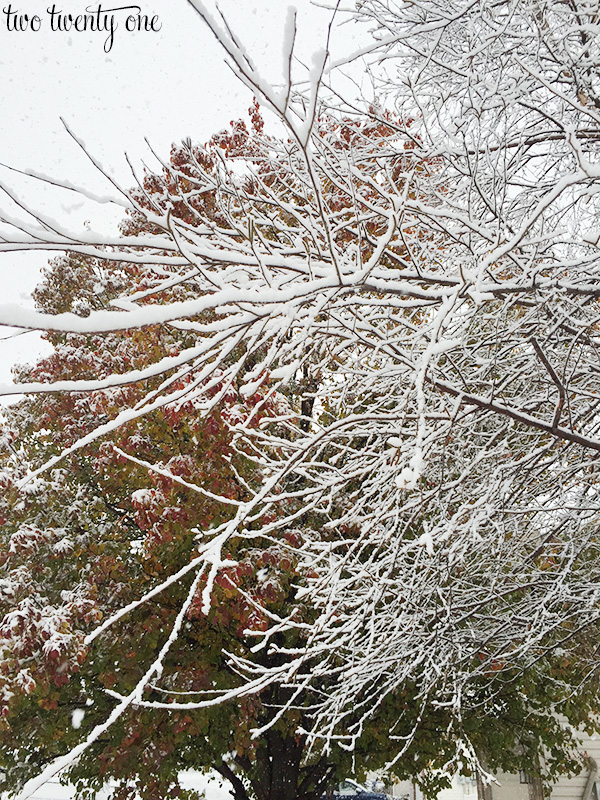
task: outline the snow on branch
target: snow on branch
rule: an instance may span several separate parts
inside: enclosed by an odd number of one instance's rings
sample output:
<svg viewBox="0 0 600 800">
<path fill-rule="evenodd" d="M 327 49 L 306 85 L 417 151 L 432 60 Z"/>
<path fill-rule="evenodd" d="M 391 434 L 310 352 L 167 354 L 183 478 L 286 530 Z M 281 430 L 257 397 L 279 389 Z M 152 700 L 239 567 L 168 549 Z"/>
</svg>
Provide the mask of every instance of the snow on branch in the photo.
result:
<svg viewBox="0 0 600 800">
<path fill-rule="evenodd" d="M 238 684 L 221 692 L 221 699 L 239 698 L 279 681 L 295 706 L 311 687 L 301 728 L 315 748 L 353 747 L 376 715 L 398 708 L 389 728 L 404 754 L 429 714 L 441 714 L 456 744 L 455 762 L 475 751 L 464 730 L 465 715 L 494 710 L 502 682 L 569 668 L 593 678 L 588 643 L 600 625 L 597 518 L 600 439 L 600 259 L 596 232 L 600 201 L 598 23 L 588 5 L 556 1 L 359 3 L 349 18 L 371 25 L 374 43 L 366 49 L 381 106 L 323 97 L 326 49 L 316 58 L 306 92 L 288 80 L 281 91 L 267 85 L 233 30 L 197 0 L 189 1 L 221 43 L 234 70 L 285 126 L 286 136 L 268 135 L 256 107 L 251 128 L 239 124 L 202 147 L 184 143 L 163 166 L 128 194 L 131 211 L 121 239 L 79 236 L 24 206 L 28 225 L 4 213 L 0 250 L 64 250 L 104 278 L 119 276 L 119 287 L 106 300 L 83 288 L 46 310 L 28 311 L 0 304 L 0 324 L 46 331 L 64 362 L 83 366 L 53 381 L 51 369 L 14 386 L 40 403 L 61 392 L 80 410 L 88 394 L 108 414 L 46 454 L 32 437 L 33 464 L 19 464 L 17 449 L 10 455 L 15 487 L 34 491 L 77 455 L 107 446 L 151 485 L 143 517 L 148 542 L 157 530 L 153 515 L 178 513 L 169 491 L 192 492 L 196 503 L 218 503 L 226 519 L 203 515 L 193 556 L 88 633 L 87 644 L 205 563 L 209 563 L 197 599 L 187 595 L 169 635 L 169 647 L 190 608 L 209 615 L 214 591 L 247 604 L 243 646 L 226 661 Z M 160 655 L 131 694 L 114 690 L 117 717 L 126 706 L 201 708 L 217 700 L 170 704 L 141 698 L 142 689 L 163 663 Z M 172 469 L 151 452 L 158 439 L 143 427 L 158 419 L 181 458 Z M 142 365 L 114 369 L 110 358 L 126 342 L 147 350 Z M 219 442 L 219 468 L 190 467 L 189 442 L 216 459 L 207 431 Z M 276 554 L 246 585 L 243 560 L 225 556 L 248 547 L 248 563 Z M 270 609 L 268 597 L 284 595 L 282 569 L 270 580 L 276 562 L 295 574 L 285 586 L 286 611 Z M 284 62 L 291 63 L 295 33 L 294 14 L 287 19 Z M 236 485 L 212 490 L 210 481 L 222 473 Z M 167 689 L 187 692 L 172 668 Z M 570 708 L 554 685 L 557 709 Z"/>
</svg>

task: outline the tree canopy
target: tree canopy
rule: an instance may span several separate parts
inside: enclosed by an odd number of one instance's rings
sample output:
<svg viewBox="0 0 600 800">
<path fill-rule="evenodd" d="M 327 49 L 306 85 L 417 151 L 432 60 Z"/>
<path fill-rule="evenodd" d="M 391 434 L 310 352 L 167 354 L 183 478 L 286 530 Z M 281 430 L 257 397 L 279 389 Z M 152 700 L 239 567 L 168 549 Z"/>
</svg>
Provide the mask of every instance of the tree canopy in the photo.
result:
<svg viewBox="0 0 600 800">
<path fill-rule="evenodd" d="M 61 393 L 61 403 L 80 405 L 93 396 L 105 416 L 51 448 L 38 436 L 36 467 L 13 482 L 24 492 L 116 438 L 140 485 L 133 513 L 152 529 L 155 494 L 168 479 L 171 493 L 182 491 L 171 473 L 194 483 L 197 467 L 165 466 L 165 457 L 133 432 L 157 416 L 180 415 L 173 459 L 229 404 L 247 406 L 239 418 L 229 414 L 222 434 L 232 454 L 221 480 L 233 469 L 235 489 L 205 484 L 218 511 L 194 522 L 193 556 L 180 569 L 158 570 L 146 593 L 114 599 L 106 620 L 83 641 L 94 650 L 113 625 L 131 625 L 149 601 L 168 614 L 155 663 L 117 691 L 116 704 L 70 754 L 84 754 L 112 723 L 123 725 L 131 708 L 161 710 L 162 703 L 143 694 L 180 638 L 201 591 L 200 609 L 209 621 L 231 580 L 239 580 L 235 602 L 243 604 L 243 553 L 266 541 L 291 564 L 285 606 L 272 611 L 270 597 L 258 597 L 252 635 L 266 663 L 229 650 L 239 701 L 268 686 L 291 711 L 299 690 L 312 699 L 295 732 L 319 751 L 355 747 L 380 724 L 402 759 L 418 744 L 433 772 L 453 766 L 517 763 L 545 745 L 550 769 L 565 736 L 555 714 L 590 725 L 597 707 L 598 551 L 597 517 L 598 399 L 598 158 L 598 14 L 586 0 L 362 2 L 348 14 L 373 29 L 373 44 L 360 55 L 371 59 L 379 103 L 349 103 L 328 95 L 322 83 L 327 55 L 313 67 L 307 85 L 277 90 L 263 82 L 236 37 L 195 0 L 192 4 L 222 42 L 232 67 L 285 126 L 285 136 L 266 135 L 260 124 L 199 149 L 186 141 L 155 176 L 147 175 L 132 192 L 117 186 L 114 200 L 132 213 L 121 237 L 73 234 L 29 208 L 3 220 L 1 249 L 69 250 L 71 259 L 98 259 L 117 286 L 105 303 L 95 291 L 78 307 L 45 306 L 35 313 L 0 305 L 0 322 L 79 341 L 81 373 L 62 363 L 61 375 L 29 375 L 5 392 Z M 118 338 L 141 341 L 142 360 L 119 361 Z M 420 735 L 433 722 L 443 734 L 431 754 Z M 207 707 L 207 700 L 187 699 L 170 706 L 183 714 Z M 476 714 L 498 721 L 481 731 Z M 231 697 L 220 685 L 210 701 Z M 172 608 L 157 598 L 174 595 Z M 248 474 L 235 464 L 246 458 Z"/>
<path fill-rule="evenodd" d="M 289 660 L 284 651 L 302 649 L 314 616 L 309 605 L 293 601 L 305 577 L 297 562 L 297 547 L 318 522 L 295 503 L 295 523 L 276 536 L 262 537 L 260 526 L 278 515 L 256 520 L 251 537 L 229 537 L 227 555 L 212 589 L 210 612 L 203 609 L 207 578 L 174 584 L 109 629 L 91 648 L 86 637 L 104 617 L 113 615 L 197 560 L 199 534 L 224 523 L 264 478 L 264 468 L 256 453 L 236 446 L 233 430 L 240 423 L 255 429 L 266 418 L 305 412 L 313 404 L 292 387 L 269 397 L 265 387 L 241 395 L 238 378 L 206 417 L 187 396 L 121 427 L 111 435 L 67 456 L 65 462 L 38 476 L 23 497 L 16 485 L 26 474 L 94 430 L 99 422 L 136 405 L 147 387 L 135 382 L 108 391 L 40 394 L 6 410 L 4 465 L 5 488 L 2 542 L 5 578 L 2 730 L 0 734 L 7 788 L 14 789 L 70 748 L 109 714 L 117 696 L 135 687 L 152 662 L 160 664 L 136 704 L 85 755 L 69 775 L 84 793 L 101 787 L 110 778 L 117 781 L 116 796 L 157 798 L 180 793 L 179 773 L 186 768 L 214 768 L 231 782 L 237 799 L 315 798 L 351 770 L 382 766 L 395 752 L 376 726 L 366 731 L 354 751 L 309 749 L 307 734 L 298 732 L 329 680 L 314 687 L 282 687 L 260 678 L 246 690 L 238 666 L 278 672 Z M 195 343 L 190 331 L 151 326 L 134 332 L 118 331 L 103 340 L 83 333 L 47 333 L 55 352 L 31 368 L 20 368 L 19 379 L 50 384 L 73 376 L 80 380 L 146 368 L 153 358 L 176 358 Z M 132 285 L 151 284 L 153 276 L 134 264 L 115 269 L 107 260 L 74 254 L 51 262 L 34 297 L 45 313 L 89 315 L 91 309 L 107 308 Z M 263 125 L 256 107 L 252 107 L 252 133 L 240 122 L 192 155 L 210 168 L 216 147 L 231 151 L 250 150 Z M 255 648 L 256 636 L 293 612 L 295 629 L 268 632 L 275 649 Z M 186 597 L 191 601 L 166 658 L 160 646 Z M 160 177 L 151 175 L 144 183 L 145 202 L 171 186 L 169 170 Z M 193 297 L 193 287 L 174 287 L 157 294 L 162 301 Z M 190 152 L 175 148 L 170 163 L 183 171 L 189 169 Z M 124 232 L 144 233 L 145 221 L 138 213 L 124 223 Z M 173 210 L 177 218 L 188 219 L 193 210 L 183 205 Z M 175 388 L 189 388 L 193 374 L 179 377 Z M 188 699 L 200 700 L 200 709 L 177 708 Z M 265 729 L 260 739 L 250 734 L 256 727 Z M 202 197 L 202 208 L 211 208 L 210 197 Z M 377 720 L 389 724 L 389 710 Z M 423 768 L 429 758 L 417 755 Z"/>
</svg>

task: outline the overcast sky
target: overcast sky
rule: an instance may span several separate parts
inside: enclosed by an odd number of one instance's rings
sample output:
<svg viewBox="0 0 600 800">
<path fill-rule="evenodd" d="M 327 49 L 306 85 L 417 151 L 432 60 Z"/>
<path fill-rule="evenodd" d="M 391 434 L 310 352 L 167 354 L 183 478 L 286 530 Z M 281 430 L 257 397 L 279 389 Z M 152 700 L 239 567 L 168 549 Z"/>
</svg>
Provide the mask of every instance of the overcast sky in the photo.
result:
<svg viewBox="0 0 600 800">
<path fill-rule="evenodd" d="M 112 42 L 107 31 L 60 31 L 68 14 L 75 16 L 99 9 L 117 8 L 121 3 L 84 0 L 18 0 L 9 4 L 2 0 L 0 22 L 0 106 L 3 112 L 0 127 L 0 162 L 19 168 L 29 168 L 100 191 L 107 189 L 61 124 L 62 116 L 94 156 L 126 185 L 133 183 L 123 155 L 125 150 L 135 163 L 153 162 L 144 139 L 148 138 L 157 152 L 167 158 L 171 143 L 188 137 L 201 142 L 236 118 L 246 115 L 252 96 L 224 64 L 222 50 L 186 0 L 137 0 L 142 15 L 152 18 L 158 31 L 127 32 L 125 23 L 131 11 L 115 11 Z M 282 30 L 289 6 L 287 0 L 223 0 L 218 4 L 265 76 L 276 83 L 282 78 Z M 59 197 L 0 167 L 0 180 L 40 203 L 55 219 L 68 217 L 78 226 L 88 219 L 95 228 L 102 223 L 103 211 L 78 202 L 72 194 Z M 30 295 L 46 260 L 43 254 L 0 254 L 2 301 L 31 305 Z M 304 0 L 295 0 L 298 16 L 297 53 L 305 59 L 324 44 L 331 13 Z M 10 381 L 10 366 L 16 361 L 30 361 L 41 351 L 38 334 L 28 334 L 0 341 L 0 383 Z M 332 48 L 334 55 L 353 50 L 360 42 L 361 33 L 346 25 L 333 36 Z M 0 210 L 7 207 L 6 196 L 0 196 Z M 0 330 L 0 338 L 9 334 Z"/>
</svg>

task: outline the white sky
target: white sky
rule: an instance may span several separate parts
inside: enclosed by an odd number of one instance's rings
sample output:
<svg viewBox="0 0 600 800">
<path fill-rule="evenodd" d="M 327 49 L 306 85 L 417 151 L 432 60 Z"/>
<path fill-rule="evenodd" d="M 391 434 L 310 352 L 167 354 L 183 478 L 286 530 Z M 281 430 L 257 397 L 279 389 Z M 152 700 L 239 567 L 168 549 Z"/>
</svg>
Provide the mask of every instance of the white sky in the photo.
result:
<svg viewBox="0 0 600 800">
<path fill-rule="evenodd" d="M 186 0 L 137 0 L 143 14 L 160 17 L 161 31 L 132 33 L 125 31 L 126 12 L 114 12 L 117 25 L 111 52 L 104 53 L 105 32 L 51 31 L 49 10 L 53 0 L 14 0 L 11 10 L 41 17 L 40 31 L 8 31 L 6 14 L 0 14 L 0 162 L 19 168 L 28 168 L 102 192 L 107 188 L 61 125 L 61 116 L 100 162 L 128 186 L 133 183 L 122 153 L 126 151 L 138 166 L 142 160 L 153 163 L 144 136 L 161 156 L 167 159 L 171 143 L 188 137 L 201 142 L 236 118 L 245 117 L 252 98 L 250 92 L 234 78 L 217 43 Z M 220 0 L 220 7 L 265 76 L 276 84 L 282 77 L 282 29 L 288 10 L 288 0 Z M 40 268 L 47 262 L 43 254 L 0 254 L 0 283 L 2 301 L 31 305 L 30 293 L 38 281 Z M 65 214 L 76 228 L 89 219 L 96 230 L 104 210 L 77 203 L 74 194 L 59 197 L 0 167 L 0 180 L 42 203 L 51 216 L 65 220 Z M 297 51 L 308 62 L 312 53 L 323 46 L 331 13 L 304 0 L 295 0 L 298 16 Z M 0 383 L 9 382 L 12 363 L 34 360 L 42 345 L 36 333 L 0 340 Z M 361 32 L 346 25 L 332 37 L 333 56 L 356 49 Z M 56 10 L 75 16 L 100 5 L 90 0 L 63 0 L 54 3 Z M 106 9 L 126 5 L 109 1 L 99 4 Z M 6 197 L 0 194 L 0 211 L 9 207 Z M 0 338 L 12 332 L 0 329 Z"/>
</svg>

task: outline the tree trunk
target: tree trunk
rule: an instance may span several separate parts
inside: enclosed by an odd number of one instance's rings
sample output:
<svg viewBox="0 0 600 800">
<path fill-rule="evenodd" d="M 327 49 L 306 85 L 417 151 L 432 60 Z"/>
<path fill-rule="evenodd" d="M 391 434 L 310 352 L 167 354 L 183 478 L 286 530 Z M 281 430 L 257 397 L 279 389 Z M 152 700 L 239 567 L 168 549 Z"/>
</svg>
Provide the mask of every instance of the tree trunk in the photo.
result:
<svg viewBox="0 0 600 800">
<path fill-rule="evenodd" d="M 304 737 L 290 734 L 286 735 L 271 729 L 265 733 L 256 751 L 256 760 L 251 760 L 243 755 L 234 757 L 235 764 L 244 775 L 244 781 L 252 788 L 247 790 L 239 775 L 224 761 L 215 765 L 216 770 L 233 784 L 235 800 L 250 800 L 251 796 L 259 800 L 319 800 L 330 780 L 336 766 L 330 764 L 326 756 L 322 756 L 316 763 L 301 765 L 306 743 Z"/>
<path fill-rule="evenodd" d="M 530 782 L 528 785 L 528 792 L 529 800 L 545 800 L 544 788 L 542 780 L 540 774 L 536 775 L 530 775 Z"/>
<path fill-rule="evenodd" d="M 264 740 L 259 747 L 257 754 L 257 760 L 260 766 L 251 780 L 252 786 L 258 800 L 298 800 L 298 789 L 300 773 L 300 765 L 304 748 L 302 740 L 298 740 L 294 737 L 283 736 L 280 732 L 270 729 L 265 733 Z"/>
<path fill-rule="evenodd" d="M 484 781 L 480 772 L 478 771 L 476 780 L 477 786 L 477 790 L 478 800 L 493 800 L 492 785 Z"/>
<path fill-rule="evenodd" d="M 530 781 L 528 785 L 528 790 L 529 800 L 545 800 L 545 795 L 543 782 L 541 776 L 541 767 L 539 755 L 539 752 L 535 752 L 533 757 L 534 769 L 530 777 Z"/>
<path fill-rule="evenodd" d="M 489 772 L 488 768 L 487 759 L 483 755 L 478 753 L 477 756 L 481 769 L 477 770 L 476 780 L 478 800 L 493 800 L 492 785 L 483 779 L 483 773 Z"/>
<path fill-rule="evenodd" d="M 232 784 L 234 792 L 234 800 L 250 800 L 243 783 L 240 779 L 224 760 L 219 764 L 215 764 L 216 771 Z"/>
</svg>

